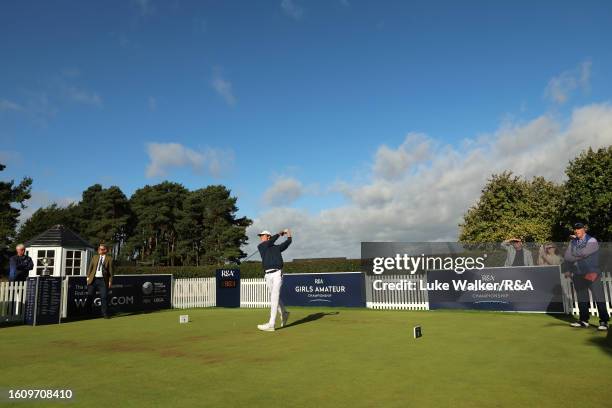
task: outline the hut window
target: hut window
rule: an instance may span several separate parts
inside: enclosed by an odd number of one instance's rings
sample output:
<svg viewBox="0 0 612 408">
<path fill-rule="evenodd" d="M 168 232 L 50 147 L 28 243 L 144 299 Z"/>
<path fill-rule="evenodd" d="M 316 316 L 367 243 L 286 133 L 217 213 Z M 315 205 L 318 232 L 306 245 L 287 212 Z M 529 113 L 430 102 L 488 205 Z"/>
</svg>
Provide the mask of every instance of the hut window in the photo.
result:
<svg viewBox="0 0 612 408">
<path fill-rule="evenodd" d="M 44 259 L 47 258 L 47 269 L 50 274 L 54 273 L 53 272 L 54 266 L 55 250 L 37 250 L 37 262 L 36 275 L 42 275 L 45 268 L 44 263 Z"/>
<path fill-rule="evenodd" d="M 66 252 L 65 275 L 80 275 L 81 269 L 81 260 L 82 252 L 77 250 L 68 250 Z"/>
</svg>

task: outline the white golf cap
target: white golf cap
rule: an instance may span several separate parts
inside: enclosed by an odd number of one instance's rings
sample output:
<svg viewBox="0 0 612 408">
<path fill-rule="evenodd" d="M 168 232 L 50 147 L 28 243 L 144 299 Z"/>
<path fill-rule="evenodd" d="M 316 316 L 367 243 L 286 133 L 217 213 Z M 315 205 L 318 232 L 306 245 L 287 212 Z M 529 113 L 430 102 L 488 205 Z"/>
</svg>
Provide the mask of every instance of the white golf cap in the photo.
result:
<svg viewBox="0 0 612 408">
<path fill-rule="evenodd" d="M 269 232 L 270 231 L 264 230 L 258 234 L 256 235 L 260 236 L 265 235 L 271 235 L 269 236 L 273 235 Z"/>
</svg>

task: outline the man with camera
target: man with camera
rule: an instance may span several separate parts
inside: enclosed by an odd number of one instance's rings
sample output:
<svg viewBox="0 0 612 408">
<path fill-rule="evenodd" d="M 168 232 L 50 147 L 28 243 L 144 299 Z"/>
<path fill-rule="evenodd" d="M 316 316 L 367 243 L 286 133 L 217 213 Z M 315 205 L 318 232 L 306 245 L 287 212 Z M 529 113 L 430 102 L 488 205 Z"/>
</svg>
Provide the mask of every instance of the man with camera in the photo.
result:
<svg viewBox="0 0 612 408">
<path fill-rule="evenodd" d="M 582 328 L 589 328 L 589 289 L 597 306 L 599 317 L 599 325 L 597 329 L 601 331 L 608 331 L 608 326 L 609 316 L 606 305 L 603 285 L 601 279 L 601 272 L 599 266 L 599 245 L 596 239 L 587 234 L 587 227 L 582 223 L 576 223 L 574 226 L 574 235 L 571 236 L 571 240 L 564 257 L 567 262 L 572 266 L 573 273 L 569 272 L 565 272 L 565 278 L 572 278 L 578 300 L 579 312 L 579 321 L 569 324 L 573 327 Z"/>
<path fill-rule="evenodd" d="M 275 326 L 276 314 L 280 312 L 281 320 L 281 328 L 285 325 L 289 317 L 289 313 L 284 306 L 280 298 L 280 293 L 282 285 L 282 277 L 283 259 L 281 253 L 288 248 L 292 241 L 291 231 L 288 228 L 274 235 L 265 230 L 258 234 L 261 241 L 258 248 L 262 261 L 262 266 L 264 270 L 266 283 L 271 296 L 271 305 L 270 318 L 268 322 L 257 326 L 259 330 L 266 331 L 275 331 Z M 285 241 L 279 245 L 274 244 L 277 239 L 284 234 L 287 237 Z"/>
<path fill-rule="evenodd" d="M 514 237 L 516 238 L 511 238 L 502 242 L 501 246 L 507 253 L 506 259 L 503 266 L 533 266 L 533 258 L 531 253 L 528 248 L 526 250 L 523 244 L 523 239 L 519 237 Z"/>
</svg>

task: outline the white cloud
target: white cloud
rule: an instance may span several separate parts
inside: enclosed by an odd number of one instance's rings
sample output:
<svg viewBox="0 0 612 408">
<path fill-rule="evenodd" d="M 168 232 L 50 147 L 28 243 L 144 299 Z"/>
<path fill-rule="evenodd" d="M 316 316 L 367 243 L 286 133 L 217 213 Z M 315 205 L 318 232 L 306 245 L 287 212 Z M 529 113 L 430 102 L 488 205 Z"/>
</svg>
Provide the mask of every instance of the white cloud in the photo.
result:
<svg viewBox="0 0 612 408">
<path fill-rule="evenodd" d="M 77 68 L 65 68 L 51 78 L 41 90 L 24 90 L 19 101 L 15 101 L 6 99 L 0 99 L 0 112 L 12 112 L 23 116 L 42 126 L 46 126 L 49 120 L 54 117 L 62 109 L 71 103 L 75 103 L 97 107 L 101 107 L 103 103 L 102 97 L 96 92 L 77 85 L 76 84 L 81 73 Z"/>
<path fill-rule="evenodd" d="M 491 174 L 509 170 L 525 177 L 542 176 L 560 183 L 565 177 L 564 170 L 570 160 L 589 147 L 596 148 L 612 144 L 612 104 L 594 104 L 575 109 L 568 121 L 545 115 L 523 124 L 505 124 L 492 134 L 482 135 L 468 140 L 459 147 L 438 144 L 424 135 L 412 140 L 410 136 L 394 150 L 388 146 L 381 156 L 380 149 L 373 158 L 372 172 L 369 183 L 361 184 L 341 183 L 339 189 L 348 199 L 348 204 L 316 212 L 292 208 L 286 206 L 274 208 L 259 215 L 247 232 L 251 240 L 246 249 L 249 254 L 253 251 L 257 231 L 262 229 L 277 230 L 283 228 L 293 228 L 295 242 L 285 254 L 287 258 L 336 256 L 359 257 L 360 241 L 428 241 L 457 240 L 458 225 L 467 209 L 476 202 L 484 185 Z M 428 146 L 428 161 L 415 163 L 410 154 L 411 148 L 423 149 Z M 392 174 L 392 178 L 380 177 L 375 164 L 383 157 L 390 157 L 394 164 L 382 171 L 383 175 Z"/>
<path fill-rule="evenodd" d="M 295 1 L 291 0 L 282 0 L 281 3 L 281 7 L 284 12 L 289 16 L 295 19 L 300 19 L 303 15 L 304 11 L 302 7 L 298 5 Z"/>
<path fill-rule="evenodd" d="M 31 120 L 35 123 L 43 126 L 47 125 L 49 119 L 53 118 L 58 112 L 56 101 L 51 99 L 46 92 L 31 92 L 25 91 L 22 103 L 8 100 L 0 100 L 0 111 L 10 112 L 21 115 Z"/>
<path fill-rule="evenodd" d="M 63 87 L 64 95 L 70 100 L 74 102 L 98 107 L 102 106 L 102 98 L 95 92 L 74 86 L 70 86 L 67 85 Z"/>
<path fill-rule="evenodd" d="M 40 208 L 49 206 L 55 203 L 56 204 L 61 207 L 65 207 L 73 203 L 77 203 L 80 199 L 71 197 L 61 197 L 46 191 L 37 191 L 35 190 L 31 192 L 31 198 L 25 202 L 26 208 L 21 210 L 19 218 L 19 224 L 20 224 L 27 220 L 34 212 Z"/>
<path fill-rule="evenodd" d="M 19 104 L 10 100 L 4 99 L 0 99 L 0 112 L 3 111 L 22 111 L 24 108 Z"/>
<path fill-rule="evenodd" d="M 562 104 L 566 102 L 574 91 L 579 88 L 586 92 L 589 89 L 592 63 L 590 60 L 586 60 L 577 67 L 573 69 L 565 71 L 550 80 L 544 92 L 544 96 L 551 101 L 558 104 Z"/>
<path fill-rule="evenodd" d="M 209 148 L 199 151 L 188 148 L 178 143 L 150 143 L 146 145 L 150 162 L 147 167 L 146 172 L 146 177 L 164 177 L 170 168 L 191 167 L 194 172 L 205 172 L 215 177 L 221 177 L 226 170 L 232 165 L 234 158 L 233 152 Z"/>
<path fill-rule="evenodd" d="M 411 167 L 428 159 L 430 155 L 431 141 L 426 135 L 418 133 L 409 133 L 406 137 L 404 142 L 396 149 L 392 149 L 385 145 L 380 146 L 376 154 L 373 169 L 375 175 L 384 178 L 393 179 L 398 177 Z"/>
<path fill-rule="evenodd" d="M 222 78 L 219 74 L 215 74 L 211 82 L 211 85 L 216 92 L 223 98 L 228 105 L 233 106 L 236 104 L 236 98 L 233 93 L 232 86 L 231 82 Z"/>
<path fill-rule="evenodd" d="M 291 177 L 279 177 L 270 188 L 265 191 L 263 195 L 263 202 L 269 205 L 290 205 L 304 194 L 304 187 L 300 181 Z"/>
<path fill-rule="evenodd" d="M 0 150 L 0 164 L 2 164 L 6 166 L 9 165 L 19 165 L 22 163 L 23 159 L 22 155 L 18 151 L 8 150 Z"/>
</svg>

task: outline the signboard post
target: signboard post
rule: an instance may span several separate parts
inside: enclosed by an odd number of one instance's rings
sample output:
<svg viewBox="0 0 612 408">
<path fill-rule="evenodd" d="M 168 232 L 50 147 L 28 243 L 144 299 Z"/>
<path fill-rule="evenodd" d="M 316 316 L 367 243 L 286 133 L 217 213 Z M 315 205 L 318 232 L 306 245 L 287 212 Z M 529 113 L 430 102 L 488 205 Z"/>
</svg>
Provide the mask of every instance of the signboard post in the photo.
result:
<svg viewBox="0 0 612 408">
<path fill-rule="evenodd" d="M 216 306 L 219 307 L 236 308 L 240 307 L 240 269 L 216 269 Z"/>
</svg>

